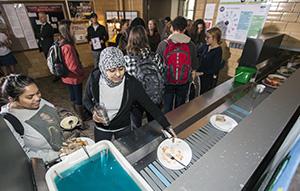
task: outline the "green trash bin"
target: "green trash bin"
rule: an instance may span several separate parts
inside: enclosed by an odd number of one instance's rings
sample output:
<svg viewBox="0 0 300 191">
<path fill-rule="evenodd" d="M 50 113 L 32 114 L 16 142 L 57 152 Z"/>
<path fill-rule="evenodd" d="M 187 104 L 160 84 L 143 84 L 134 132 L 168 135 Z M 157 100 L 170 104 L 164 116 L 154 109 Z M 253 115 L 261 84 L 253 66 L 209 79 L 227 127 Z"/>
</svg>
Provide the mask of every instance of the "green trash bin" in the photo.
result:
<svg viewBox="0 0 300 191">
<path fill-rule="evenodd" d="M 251 67 L 240 66 L 236 68 L 235 80 L 233 81 L 238 82 L 244 84 L 248 83 L 254 74 L 256 73 L 257 69 L 252 67 Z"/>
</svg>

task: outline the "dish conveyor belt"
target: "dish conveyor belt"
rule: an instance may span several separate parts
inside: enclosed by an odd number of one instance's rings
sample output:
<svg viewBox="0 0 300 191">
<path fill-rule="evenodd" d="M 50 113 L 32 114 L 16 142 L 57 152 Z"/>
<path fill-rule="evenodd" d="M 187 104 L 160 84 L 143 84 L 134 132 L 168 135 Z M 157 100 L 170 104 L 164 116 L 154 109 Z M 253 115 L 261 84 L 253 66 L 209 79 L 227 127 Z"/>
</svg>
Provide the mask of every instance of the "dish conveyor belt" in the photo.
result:
<svg viewBox="0 0 300 191">
<path fill-rule="evenodd" d="M 157 156 L 156 159 L 141 170 L 139 172 L 142 176 L 155 191 L 159 191 L 163 190 L 172 184 L 172 182 L 180 176 L 198 160 L 225 136 L 227 133 L 219 130 L 213 127 L 211 123 L 209 123 L 204 126 L 195 131 L 195 132 L 186 138 L 185 141 L 189 144 L 191 148 L 193 153 L 191 163 L 185 169 L 179 170 L 170 170 L 166 168 L 158 161 Z M 251 97 L 253 91 L 250 91 L 244 96 L 240 99 L 234 103 L 222 113 L 229 116 L 234 119 L 238 123 L 250 114 L 247 108 L 250 108 L 251 104 L 253 104 L 254 108 L 272 93 L 273 89 L 266 87 L 265 91 L 261 94 L 255 99 Z M 152 155 L 156 154 L 156 149 Z"/>
</svg>

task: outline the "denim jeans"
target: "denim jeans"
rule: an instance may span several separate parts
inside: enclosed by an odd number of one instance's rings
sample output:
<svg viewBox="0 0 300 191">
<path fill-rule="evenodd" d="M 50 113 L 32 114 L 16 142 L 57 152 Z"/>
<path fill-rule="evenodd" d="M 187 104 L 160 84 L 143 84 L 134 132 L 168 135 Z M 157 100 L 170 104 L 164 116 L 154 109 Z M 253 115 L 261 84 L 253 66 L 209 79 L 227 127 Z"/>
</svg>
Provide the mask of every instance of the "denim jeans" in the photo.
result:
<svg viewBox="0 0 300 191">
<path fill-rule="evenodd" d="M 93 60 L 94 64 L 94 68 L 98 68 L 99 66 L 99 60 L 101 51 L 92 51 Z"/>
<path fill-rule="evenodd" d="M 166 113 L 176 108 L 185 103 L 187 97 L 189 85 L 189 83 L 185 83 L 187 84 L 179 85 L 166 85 L 165 88 L 164 96 L 163 112 Z"/>
</svg>

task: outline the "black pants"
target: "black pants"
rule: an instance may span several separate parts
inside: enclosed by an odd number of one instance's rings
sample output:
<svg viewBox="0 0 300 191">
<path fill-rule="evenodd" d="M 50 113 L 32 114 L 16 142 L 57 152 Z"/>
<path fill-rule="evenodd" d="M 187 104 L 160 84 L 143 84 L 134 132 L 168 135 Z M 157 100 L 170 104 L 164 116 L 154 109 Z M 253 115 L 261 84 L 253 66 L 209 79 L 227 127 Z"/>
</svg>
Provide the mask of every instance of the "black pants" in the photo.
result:
<svg viewBox="0 0 300 191">
<path fill-rule="evenodd" d="M 98 129 L 94 128 L 95 143 L 96 142 L 103 140 L 112 140 L 112 139 L 113 134 L 116 139 L 117 139 L 121 137 L 123 137 L 129 134 L 132 130 L 130 126 L 129 126 L 123 130 L 117 132 L 111 133 L 113 132 L 108 132 L 102 131 Z"/>
<path fill-rule="evenodd" d="M 185 83 L 187 84 L 179 85 L 166 85 L 165 87 L 163 108 L 163 112 L 166 113 L 176 108 L 185 103 L 189 88 L 189 83 Z M 175 98 L 175 102 L 174 100 Z"/>
<path fill-rule="evenodd" d="M 213 88 L 217 85 L 217 77 L 213 77 L 218 75 L 210 74 L 204 74 L 200 76 L 200 80 L 201 86 L 200 94 L 203 94 Z"/>
<path fill-rule="evenodd" d="M 138 104 L 136 104 L 132 106 L 130 116 L 131 120 L 131 124 L 133 128 L 138 128 L 142 126 L 142 121 L 144 112 L 146 112 L 146 116 L 147 116 L 148 123 L 153 120 L 154 120 L 154 119 L 151 114 L 146 111 L 145 110 L 143 107 Z M 158 105 L 156 106 L 160 108 L 160 105 L 159 104 L 155 104 Z"/>
</svg>

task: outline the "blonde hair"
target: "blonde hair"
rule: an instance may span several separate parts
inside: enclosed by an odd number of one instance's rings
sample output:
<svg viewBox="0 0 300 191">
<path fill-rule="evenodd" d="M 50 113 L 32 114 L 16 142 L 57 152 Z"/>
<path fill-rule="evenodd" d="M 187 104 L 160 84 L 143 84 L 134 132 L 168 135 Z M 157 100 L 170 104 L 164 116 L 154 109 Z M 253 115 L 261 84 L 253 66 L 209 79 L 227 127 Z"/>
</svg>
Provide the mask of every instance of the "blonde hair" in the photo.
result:
<svg viewBox="0 0 300 191">
<path fill-rule="evenodd" d="M 218 44 L 221 44 L 221 38 L 222 32 L 221 31 L 218 27 L 214 27 L 212 28 L 208 30 L 207 29 L 207 34 L 208 32 L 211 36 L 212 35 L 213 38 L 216 39 Z"/>
</svg>

